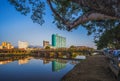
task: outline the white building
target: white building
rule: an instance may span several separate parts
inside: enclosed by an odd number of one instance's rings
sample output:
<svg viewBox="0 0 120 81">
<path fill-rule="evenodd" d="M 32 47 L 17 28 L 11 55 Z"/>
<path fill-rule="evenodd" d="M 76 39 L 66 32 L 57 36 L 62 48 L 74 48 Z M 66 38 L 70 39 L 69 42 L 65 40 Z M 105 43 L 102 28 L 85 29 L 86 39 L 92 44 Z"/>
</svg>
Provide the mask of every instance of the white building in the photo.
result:
<svg viewBox="0 0 120 81">
<path fill-rule="evenodd" d="M 18 48 L 21 49 L 27 49 L 28 47 L 28 42 L 18 41 Z"/>
<path fill-rule="evenodd" d="M 44 49 L 46 46 L 50 46 L 49 41 L 43 41 L 43 45 Z"/>
<path fill-rule="evenodd" d="M 0 45 L 0 49 L 3 49 L 2 45 L 1 47 Z"/>
</svg>

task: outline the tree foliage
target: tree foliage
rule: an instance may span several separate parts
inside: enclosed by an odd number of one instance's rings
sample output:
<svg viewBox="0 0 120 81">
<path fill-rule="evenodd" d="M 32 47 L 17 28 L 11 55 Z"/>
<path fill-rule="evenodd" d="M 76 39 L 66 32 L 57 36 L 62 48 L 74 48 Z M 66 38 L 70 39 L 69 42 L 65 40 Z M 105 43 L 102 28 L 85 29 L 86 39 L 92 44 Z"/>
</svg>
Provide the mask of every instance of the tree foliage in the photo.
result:
<svg viewBox="0 0 120 81">
<path fill-rule="evenodd" d="M 45 3 L 40 0 L 9 0 L 9 1 L 13 6 L 14 4 L 15 9 L 21 13 L 21 14 L 26 15 L 30 13 L 31 14 L 31 18 L 35 24 L 36 23 L 37 23 L 41 25 L 46 21 L 43 19 L 43 17 L 45 14 Z"/>
<path fill-rule="evenodd" d="M 45 49 L 50 49 L 50 46 L 46 46 Z"/>
<path fill-rule="evenodd" d="M 109 47 L 116 48 L 116 49 L 120 48 L 120 26 L 116 26 L 118 27 L 115 27 L 109 30 L 106 30 L 101 36 L 98 41 L 96 41 L 98 49 L 101 49 L 105 47 Z"/>
<path fill-rule="evenodd" d="M 108 27 L 112 24 L 108 22 L 112 22 L 113 24 L 111 25 L 115 25 L 115 22 L 119 22 L 120 14 L 120 6 L 119 8 L 120 3 L 119 0 L 85 0 L 44 0 L 46 1 L 42 0 L 9 0 L 10 3 L 15 6 L 16 10 L 21 12 L 22 14 L 27 15 L 29 12 L 31 15 L 31 19 L 32 17 L 33 22 L 37 23 L 41 25 L 45 22 L 43 18 L 43 15 L 45 15 L 45 4 L 47 1 L 50 8 L 53 13 L 54 19 L 54 23 L 56 24 L 59 29 L 64 29 L 69 30 L 69 31 L 78 27 L 79 26 L 83 26 L 87 29 L 89 30 L 89 34 L 91 34 L 91 32 L 99 31 L 103 30 L 107 25 Z M 96 28 L 97 27 L 99 28 Z"/>
</svg>

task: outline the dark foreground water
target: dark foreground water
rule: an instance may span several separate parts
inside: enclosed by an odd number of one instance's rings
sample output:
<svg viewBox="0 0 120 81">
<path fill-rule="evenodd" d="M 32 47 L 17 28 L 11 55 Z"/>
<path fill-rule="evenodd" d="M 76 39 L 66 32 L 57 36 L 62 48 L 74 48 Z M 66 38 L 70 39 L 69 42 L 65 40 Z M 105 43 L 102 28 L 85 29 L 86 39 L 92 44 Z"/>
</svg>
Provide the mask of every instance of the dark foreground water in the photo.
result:
<svg viewBox="0 0 120 81">
<path fill-rule="evenodd" d="M 17 57 L 17 60 L 9 59 L 2 61 L 0 61 L 0 81 L 60 81 L 63 76 L 73 68 L 76 64 L 80 62 L 80 60 L 76 60 L 56 59 L 37 58 L 33 57 L 25 57 L 27 58 L 22 58 L 18 59 Z"/>
</svg>

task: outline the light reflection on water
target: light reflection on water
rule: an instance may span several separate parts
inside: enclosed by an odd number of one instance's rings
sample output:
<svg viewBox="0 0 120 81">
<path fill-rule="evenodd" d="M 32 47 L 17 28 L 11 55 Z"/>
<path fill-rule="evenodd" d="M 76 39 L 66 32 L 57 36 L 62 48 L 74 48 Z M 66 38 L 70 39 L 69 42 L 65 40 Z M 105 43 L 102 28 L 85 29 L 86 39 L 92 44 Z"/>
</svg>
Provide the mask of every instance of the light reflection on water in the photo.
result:
<svg viewBox="0 0 120 81">
<path fill-rule="evenodd" d="M 1 61 L 0 62 L 0 81 L 60 81 L 63 76 L 73 68 L 76 64 L 80 62 L 80 60 L 75 60 L 61 59 L 47 58 L 31 57 L 24 57 L 26 58 L 9 59 Z"/>
</svg>

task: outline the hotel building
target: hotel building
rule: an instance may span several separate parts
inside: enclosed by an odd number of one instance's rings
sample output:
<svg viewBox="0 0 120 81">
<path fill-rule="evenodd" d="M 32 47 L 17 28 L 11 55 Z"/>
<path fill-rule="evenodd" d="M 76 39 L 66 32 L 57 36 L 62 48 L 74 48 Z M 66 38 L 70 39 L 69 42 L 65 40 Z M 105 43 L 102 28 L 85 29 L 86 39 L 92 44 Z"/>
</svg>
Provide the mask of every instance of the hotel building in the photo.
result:
<svg viewBox="0 0 120 81">
<path fill-rule="evenodd" d="M 52 46 L 56 48 L 59 48 L 66 47 L 66 38 L 58 35 L 59 34 L 52 34 Z"/>
<path fill-rule="evenodd" d="M 18 41 L 18 48 L 21 49 L 27 49 L 28 47 L 28 42 Z"/>
</svg>

